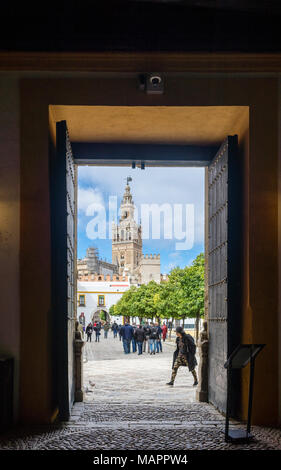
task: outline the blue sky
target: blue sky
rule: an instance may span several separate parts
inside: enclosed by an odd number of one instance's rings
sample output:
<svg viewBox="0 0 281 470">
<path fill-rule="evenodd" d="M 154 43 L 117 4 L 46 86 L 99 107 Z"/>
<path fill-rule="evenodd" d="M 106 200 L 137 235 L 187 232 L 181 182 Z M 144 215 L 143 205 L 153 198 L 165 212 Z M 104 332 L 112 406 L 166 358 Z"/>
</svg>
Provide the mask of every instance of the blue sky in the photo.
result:
<svg viewBox="0 0 281 470">
<path fill-rule="evenodd" d="M 142 221 L 143 229 L 145 225 L 145 216 L 143 211 L 147 204 L 153 204 L 167 208 L 165 220 L 171 230 L 164 232 L 164 218 L 163 214 L 159 220 L 150 216 L 150 230 L 147 239 L 143 239 L 143 254 L 161 254 L 161 273 L 167 273 L 176 266 L 183 267 L 190 264 L 199 253 L 204 251 L 204 168 L 152 168 L 148 167 L 144 170 L 125 167 L 107 167 L 79 166 L 78 171 L 78 258 L 84 258 L 88 246 L 97 246 L 101 258 L 111 262 L 111 240 L 109 236 L 109 200 L 119 208 L 126 184 L 126 177 L 131 176 L 130 186 L 137 212 L 137 222 L 143 216 Z M 160 231 L 160 236 L 153 240 L 152 225 Z M 183 239 L 180 239 L 177 229 L 181 229 Z M 181 246 L 177 245 L 183 242 L 187 236 L 187 244 Z M 188 236 L 184 235 L 188 229 Z"/>
</svg>

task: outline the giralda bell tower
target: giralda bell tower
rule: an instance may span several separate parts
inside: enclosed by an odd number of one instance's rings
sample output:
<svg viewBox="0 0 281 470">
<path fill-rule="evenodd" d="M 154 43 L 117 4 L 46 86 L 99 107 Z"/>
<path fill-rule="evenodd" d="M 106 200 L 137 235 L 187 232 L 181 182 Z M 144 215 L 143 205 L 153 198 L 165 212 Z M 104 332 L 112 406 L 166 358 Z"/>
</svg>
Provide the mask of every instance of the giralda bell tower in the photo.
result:
<svg viewBox="0 0 281 470">
<path fill-rule="evenodd" d="M 120 215 L 119 224 L 112 223 L 112 263 L 117 264 L 119 268 L 119 274 L 123 274 L 124 269 L 132 275 L 137 273 L 142 254 L 142 240 L 141 225 L 137 224 L 134 218 L 134 211 L 135 209 L 129 184 L 132 178 L 128 176 L 127 183 L 120 207 Z"/>
</svg>

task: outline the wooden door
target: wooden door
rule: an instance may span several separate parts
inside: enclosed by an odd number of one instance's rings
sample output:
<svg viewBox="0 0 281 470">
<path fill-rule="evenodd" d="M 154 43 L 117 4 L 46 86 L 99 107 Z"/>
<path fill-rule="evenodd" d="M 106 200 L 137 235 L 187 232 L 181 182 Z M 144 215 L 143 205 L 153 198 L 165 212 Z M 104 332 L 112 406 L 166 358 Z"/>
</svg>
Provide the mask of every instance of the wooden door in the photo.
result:
<svg viewBox="0 0 281 470">
<path fill-rule="evenodd" d="M 75 385 L 74 358 L 74 340 L 77 303 L 76 271 L 77 205 L 77 172 L 67 128 L 66 121 L 57 122 L 56 129 L 56 177 L 54 183 L 56 187 L 56 222 L 55 239 L 56 249 L 55 253 L 56 285 L 57 296 L 56 303 L 56 310 L 58 331 L 57 335 L 58 347 L 58 387 L 59 414 L 61 419 L 69 419 L 72 405 L 74 401 Z"/>
<path fill-rule="evenodd" d="M 229 136 L 223 143 L 208 168 L 208 286 L 209 363 L 209 401 L 223 412 L 226 408 L 227 375 L 224 365 L 229 355 L 238 344 L 240 340 L 240 300 L 242 296 L 241 288 L 240 257 L 240 251 L 242 230 L 241 215 L 241 204 L 242 183 L 240 177 L 237 136 Z"/>
</svg>

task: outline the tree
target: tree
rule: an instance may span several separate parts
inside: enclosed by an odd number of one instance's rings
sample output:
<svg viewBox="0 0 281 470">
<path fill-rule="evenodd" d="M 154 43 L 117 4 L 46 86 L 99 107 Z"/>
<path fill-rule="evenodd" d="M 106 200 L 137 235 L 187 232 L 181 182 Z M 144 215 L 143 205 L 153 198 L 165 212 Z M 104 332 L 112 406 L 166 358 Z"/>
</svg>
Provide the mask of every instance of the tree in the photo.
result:
<svg viewBox="0 0 281 470">
<path fill-rule="evenodd" d="M 128 290 L 124 292 L 122 296 L 116 304 L 114 305 L 114 309 L 111 310 L 115 316 L 123 316 L 128 318 L 128 319 L 132 316 L 134 316 L 134 310 L 133 306 L 134 294 L 137 290 L 137 286 L 131 286 Z"/>
<path fill-rule="evenodd" d="M 160 295 L 158 308 L 160 311 L 163 318 L 171 317 L 177 319 L 182 319 L 184 325 L 185 318 L 196 318 L 196 337 L 198 340 L 199 318 L 204 315 L 204 256 L 202 252 L 196 257 L 191 266 L 187 266 L 184 268 L 175 267 L 170 273 L 168 282 L 163 283 L 163 288 Z"/>
<path fill-rule="evenodd" d="M 100 313 L 100 318 L 102 321 L 106 321 L 107 317 L 106 319 L 106 313 L 102 310 Z"/>
<path fill-rule="evenodd" d="M 160 321 L 160 318 L 167 319 L 182 319 L 184 325 L 185 318 L 196 318 L 196 339 L 198 339 L 199 320 L 204 314 L 204 254 L 202 253 L 196 257 L 191 265 L 183 268 L 176 267 L 170 272 L 168 281 L 159 284 L 154 281 L 144 284 L 139 287 L 131 286 L 129 290 L 125 291 L 121 298 L 115 305 L 111 307 L 109 313 L 112 315 L 131 317 L 139 317 L 141 323 L 143 318 L 152 319 L 155 317 Z"/>
</svg>

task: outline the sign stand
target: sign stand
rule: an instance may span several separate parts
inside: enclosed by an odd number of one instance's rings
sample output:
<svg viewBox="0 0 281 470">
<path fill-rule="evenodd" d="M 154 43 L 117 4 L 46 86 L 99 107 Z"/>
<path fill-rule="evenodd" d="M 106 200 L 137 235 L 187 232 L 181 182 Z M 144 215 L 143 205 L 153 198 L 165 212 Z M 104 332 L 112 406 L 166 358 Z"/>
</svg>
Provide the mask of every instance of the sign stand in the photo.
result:
<svg viewBox="0 0 281 470">
<path fill-rule="evenodd" d="M 264 348 L 265 344 L 241 344 L 232 352 L 224 366 L 227 370 L 227 404 L 226 411 L 225 434 L 225 441 L 235 443 L 245 443 L 254 437 L 253 436 L 250 431 L 251 425 L 251 418 L 253 395 L 254 367 L 255 363 L 255 359 L 259 352 Z M 248 410 L 247 430 L 237 429 L 229 429 L 230 402 L 231 392 L 231 373 L 233 369 L 237 369 L 244 368 L 250 361 L 250 380 L 249 387 Z"/>
</svg>

